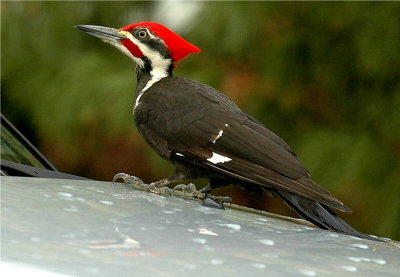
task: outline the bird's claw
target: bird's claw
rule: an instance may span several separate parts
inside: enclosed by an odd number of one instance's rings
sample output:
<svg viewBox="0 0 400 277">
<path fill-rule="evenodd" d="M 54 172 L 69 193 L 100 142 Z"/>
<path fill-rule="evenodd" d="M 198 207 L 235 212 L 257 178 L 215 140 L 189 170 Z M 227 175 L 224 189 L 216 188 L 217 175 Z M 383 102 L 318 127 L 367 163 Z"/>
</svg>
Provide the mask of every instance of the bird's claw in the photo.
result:
<svg viewBox="0 0 400 277">
<path fill-rule="evenodd" d="M 209 198 L 221 204 L 227 203 L 232 204 L 232 200 L 230 197 L 220 196 L 215 196 L 201 192 L 201 190 L 197 190 L 196 186 L 194 184 L 190 183 L 188 185 L 182 184 L 180 184 L 174 187 L 172 191 L 174 196 L 176 190 L 181 190 L 182 192 L 184 197 L 187 196 L 196 198 L 203 199 Z"/>
<path fill-rule="evenodd" d="M 173 193 L 173 192 L 171 189 L 166 186 L 163 186 L 162 184 L 155 182 L 154 183 L 146 184 L 143 185 L 144 190 L 157 194 L 169 194 L 171 197 Z"/>
<path fill-rule="evenodd" d="M 184 198 L 187 195 L 197 198 L 204 199 L 205 195 L 205 194 L 197 190 L 196 186 L 192 183 L 187 184 L 189 185 L 181 184 L 180 184 L 174 187 L 172 191 L 175 196 L 175 190 L 181 190 L 183 194 Z"/>
<path fill-rule="evenodd" d="M 206 198 L 209 198 L 221 204 L 228 203 L 230 206 L 232 203 L 232 199 L 230 197 L 224 196 L 215 196 L 208 194 L 207 193 Z"/>
<path fill-rule="evenodd" d="M 137 185 L 141 186 L 146 184 L 139 178 L 135 176 L 132 176 L 128 174 L 124 173 L 119 173 L 115 175 L 114 175 L 113 179 L 113 183 L 115 183 L 118 179 L 122 179 L 125 184 L 128 185 Z"/>
<path fill-rule="evenodd" d="M 171 189 L 165 186 L 161 183 L 154 182 L 154 183 L 147 184 L 143 182 L 140 178 L 124 173 L 117 173 L 113 178 L 113 183 L 117 181 L 118 179 L 122 179 L 125 184 L 128 185 L 132 185 L 139 189 L 158 194 L 167 194 L 172 195 Z"/>
</svg>

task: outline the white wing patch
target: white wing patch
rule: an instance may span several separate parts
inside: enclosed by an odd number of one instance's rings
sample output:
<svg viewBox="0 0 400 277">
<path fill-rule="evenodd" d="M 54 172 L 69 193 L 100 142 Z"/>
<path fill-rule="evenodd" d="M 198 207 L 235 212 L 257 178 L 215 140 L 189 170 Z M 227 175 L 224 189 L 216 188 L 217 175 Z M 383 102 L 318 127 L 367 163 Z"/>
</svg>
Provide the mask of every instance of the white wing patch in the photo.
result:
<svg viewBox="0 0 400 277">
<path fill-rule="evenodd" d="M 177 152 L 176 155 L 179 156 L 184 157 L 184 155 L 180 153 Z"/>
<path fill-rule="evenodd" d="M 227 162 L 232 160 L 231 158 L 223 156 L 214 152 L 211 153 L 213 153 L 212 157 L 207 159 L 209 161 L 214 164 L 222 163 Z"/>
<path fill-rule="evenodd" d="M 214 145 L 215 144 L 217 140 L 221 137 L 224 131 L 224 130 L 221 129 L 218 134 L 213 141 Z"/>
</svg>

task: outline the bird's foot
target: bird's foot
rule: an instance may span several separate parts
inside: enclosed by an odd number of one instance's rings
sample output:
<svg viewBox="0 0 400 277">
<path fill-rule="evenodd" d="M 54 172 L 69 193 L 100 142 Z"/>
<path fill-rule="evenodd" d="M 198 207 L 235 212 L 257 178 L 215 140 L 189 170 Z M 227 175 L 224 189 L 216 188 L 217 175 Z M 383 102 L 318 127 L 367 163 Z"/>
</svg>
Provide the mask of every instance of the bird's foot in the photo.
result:
<svg viewBox="0 0 400 277">
<path fill-rule="evenodd" d="M 140 186 L 145 185 L 145 183 L 139 178 L 138 177 L 129 175 L 125 173 L 119 173 L 115 175 L 114 174 L 113 181 L 111 182 L 115 183 L 118 179 L 122 179 L 125 184 L 127 185 Z"/>
<path fill-rule="evenodd" d="M 194 184 L 190 183 L 188 185 L 182 184 L 175 186 L 173 190 L 172 191 L 174 195 L 176 190 L 181 190 L 183 194 L 184 197 L 187 196 L 204 200 L 204 199 L 209 198 L 221 204 L 226 203 L 232 204 L 232 200 L 230 197 L 220 196 L 214 196 L 207 193 L 202 192 L 202 190 L 197 190 L 196 186 Z"/>
<path fill-rule="evenodd" d="M 186 196 L 203 199 L 205 198 L 206 194 L 201 192 L 202 191 L 197 190 L 196 186 L 192 183 L 187 184 L 189 185 L 181 184 L 180 184 L 174 187 L 172 191 L 174 195 L 176 190 L 181 190 L 183 194 L 184 198 Z"/>
<path fill-rule="evenodd" d="M 230 197 L 224 196 L 215 196 L 208 194 L 207 193 L 206 198 L 209 198 L 221 204 L 228 203 L 229 205 L 232 204 L 232 199 Z"/>
<path fill-rule="evenodd" d="M 167 194 L 172 195 L 171 191 L 172 190 L 167 187 L 168 183 L 165 179 L 159 181 L 148 184 L 144 183 L 140 178 L 124 173 L 117 173 L 113 178 L 113 182 L 115 182 L 119 179 L 122 179 L 125 184 L 127 185 L 131 185 L 139 189 L 143 190 L 157 194 Z"/>
</svg>

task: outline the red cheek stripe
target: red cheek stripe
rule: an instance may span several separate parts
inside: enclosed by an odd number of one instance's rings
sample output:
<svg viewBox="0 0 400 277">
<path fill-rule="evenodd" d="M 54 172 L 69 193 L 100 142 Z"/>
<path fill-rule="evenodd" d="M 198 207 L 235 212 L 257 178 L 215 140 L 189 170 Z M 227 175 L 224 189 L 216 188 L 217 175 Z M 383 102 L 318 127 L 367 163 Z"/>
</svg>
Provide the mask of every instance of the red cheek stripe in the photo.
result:
<svg viewBox="0 0 400 277">
<path fill-rule="evenodd" d="M 121 40 L 122 45 L 124 45 L 130 52 L 134 57 L 140 58 L 144 57 L 143 53 L 140 50 L 133 42 L 128 39 L 125 39 Z"/>
</svg>

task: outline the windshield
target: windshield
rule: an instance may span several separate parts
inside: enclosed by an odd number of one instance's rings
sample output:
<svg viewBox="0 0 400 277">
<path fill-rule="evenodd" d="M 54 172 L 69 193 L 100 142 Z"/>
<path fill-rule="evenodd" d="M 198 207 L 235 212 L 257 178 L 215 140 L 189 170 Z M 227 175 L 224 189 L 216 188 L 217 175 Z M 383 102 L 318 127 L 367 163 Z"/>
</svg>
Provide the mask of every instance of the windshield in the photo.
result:
<svg viewBox="0 0 400 277">
<path fill-rule="evenodd" d="M 1 160 L 5 160 L 38 168 L 45 168 L 27 148 L 20 142 L 2 125 L 1 128 Z"/>
</svg>

